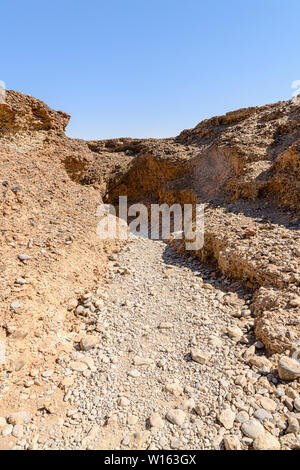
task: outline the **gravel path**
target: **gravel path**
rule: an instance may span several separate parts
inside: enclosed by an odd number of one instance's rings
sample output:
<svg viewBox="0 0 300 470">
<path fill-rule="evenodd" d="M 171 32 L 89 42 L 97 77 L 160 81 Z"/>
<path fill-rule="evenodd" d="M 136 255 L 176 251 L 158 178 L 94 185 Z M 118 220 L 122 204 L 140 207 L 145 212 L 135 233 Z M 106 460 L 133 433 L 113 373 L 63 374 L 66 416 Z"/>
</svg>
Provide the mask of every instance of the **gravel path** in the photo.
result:
<svg viewBox="0 0 300 470">
<path fill-rule="evenodd" d="M 212 271 L 200 266 L 197 261 L 190 261 L 174 254 L 164 242 L 141 239 L 127 242 L 120 254 L 112 257 L 106 288 L 100 290 L 99 296 L 104 302 L 97 317 L 96 332 L 105 331 L 97 348 L 83 354 L 93 359 L 94 368 L 83 375 L 79 373 L 68 396 L 75 413 L 70 419 L 72 434 L 63 438 L 57 437 L 57 444 L 64 448 L 82 447 L 82 441 L 92 447 L 94 433 L 101 447 L 135 448 L 149 446 L 153 448 L 192 448 L 208 449 L 217 447 L 222 440 L 225 428 L 216 423 L 216 414 L 223 404 L 230 405 L 230 388 L 237 371 L 255 375 L 248 366 L 239 361 L 240 353 L 245 350 L 226 334 L 227 329 L 237 324 L 236 319 L 230 315 L 244 315 L 243 325 L 248 333 L 253 325 L 242 294 L 247 295 L 240 289 L 239 296 L 222 280 L 211 283 Z M 77 352 L 71 358 L 79 363 L 83 353 Z M 243 399 L 244 393 L 234 389 L 234 395 Z M 65 373 L 70 374 L 70 369 L 66 366 Z M 85 437 L 91 429 L 90 438 Z M 90 302 L 87 295 L 86 306 Z M 237 335 L 243 333 L 237 329 Z"/>
<path fill-rule="evenodd" d="M 278 379 L 271 374 L 272 364 L 263 354 L 263 345 L 255 342 L 253 334 L 253 319 L 250 312 L 251 296 L 237 283 L 231 282 L 194 260 L 180 257 L 163 242 L 137 238 L 126 242 L 120 252 L 112 255 L 106 281 L 96 294 L 86 294 L 77 308 L 77 313 L 83 316 L 85 328 L 78 351 L 60 359 L 65 386 L 65 401 L 69 404 L 68 419 L 53 428 L 52 436 L 38 442 L 37 448 L 83 449 L 217 449 L 262 448 L 280 448 L 279 437 L 288 410 L 280 397 Z"/>
</svg>

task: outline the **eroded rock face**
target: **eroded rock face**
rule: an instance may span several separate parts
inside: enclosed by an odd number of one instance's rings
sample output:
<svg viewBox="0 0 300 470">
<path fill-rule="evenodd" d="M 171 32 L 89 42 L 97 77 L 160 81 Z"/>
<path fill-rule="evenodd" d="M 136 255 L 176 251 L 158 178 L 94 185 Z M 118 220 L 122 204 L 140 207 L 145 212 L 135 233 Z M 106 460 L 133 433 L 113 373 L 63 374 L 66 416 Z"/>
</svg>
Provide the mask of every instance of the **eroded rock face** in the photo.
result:
<svg viewBox="0 0 300 470">
<path fill-rule="evenodd" d="M 235 199 L 244 198 L 252 200 L 260 197 L 262 193 L 269 198 L 280 199 L 281 204 L 294 209 L 299 208 L 299 188 L 293 182 L 299 179 L 299 161 L 300 115 L 300 108 L 299 103 L 292 100 L 259 107 L 243 109 L 204 121 L 199 124 L 193 129 L 184 131 L 176 138 L 177 142 L 198 146 L 199 154 L 195 159 L 196 165 L 194 172 L 193 184 L 197 187 L 197 180 L 204 185 L 207 193 L 204 197 L 216 196 L 216 190 L 227 192 Z M 202 178 L 206 174 L 206 181 Z"/>
<path fill-rule="evenodd" d="M 52 130 L 64 132 L 71 116 L 61 111 L 55 111 L 50 108 L 41 101 L 28 95 L 24 95 L 15 91 L 6 91 L 5 103 L 0 104 L 0 133 L 24 131 L 43 130 Z"/>
<path fill-rule="evenodd" d="M 280 204 L 295 211 L 299 211 L 300 202 L 299 191 L 300 158 L 300 140 L 297 140 L 285 151 L 281 154 L 278 157 L 271 168 L 271 175 L 269 183 L 267 187 L 267 191 L 272 194 L 276 194 L 276 196 L 279 200 Z"/>
</svg>

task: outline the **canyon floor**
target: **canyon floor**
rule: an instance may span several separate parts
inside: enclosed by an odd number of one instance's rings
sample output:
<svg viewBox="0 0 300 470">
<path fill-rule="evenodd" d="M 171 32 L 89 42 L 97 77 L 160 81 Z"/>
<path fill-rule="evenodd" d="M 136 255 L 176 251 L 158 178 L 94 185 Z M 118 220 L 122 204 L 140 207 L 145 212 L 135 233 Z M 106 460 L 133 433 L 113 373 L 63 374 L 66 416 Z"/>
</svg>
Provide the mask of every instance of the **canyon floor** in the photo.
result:
<svg viewBox="0 0 300 470">
<path fill-rule="evenodd" d="M 300 448 L 300 442 L 292 432 L 298 430 L 300 405 L 297 384 L 283 385 L 278 377 L 276 363 L 265 358 L 263 344 L 257 341 L 254 334 L 254 320 L 251 314 L 252 295 L 238 283 L 230 281 L 212 268 L 194 259 L 181 256 L 163 241 L 132 237 L 110 256 L 104 282 L 92 293 L 86 292 L 77 306 L 78 314 L 84 316 L 85 323 L 78 335 L 78 347 L 61 355 L 55 368 L 41 371 L 31 371 L 32 382 L 27 383 L 27 390 L 37 385 L 45 390 L 36 399 L 46 402 L 35 417 L 23 411 L 12 415 L 2 430 L 2 446 L 17 449 L 191 449 L 263 449 Z M 60 417 L 57 408 L 58 390 L 63 387 L 64 391 L 63 402 L 67 405 L 66 418 Z M 26 391 L 21 397 L 19 408 L 26 409 Z M 291 433 L 281 436 L 288 419 Z"/>
</svg>

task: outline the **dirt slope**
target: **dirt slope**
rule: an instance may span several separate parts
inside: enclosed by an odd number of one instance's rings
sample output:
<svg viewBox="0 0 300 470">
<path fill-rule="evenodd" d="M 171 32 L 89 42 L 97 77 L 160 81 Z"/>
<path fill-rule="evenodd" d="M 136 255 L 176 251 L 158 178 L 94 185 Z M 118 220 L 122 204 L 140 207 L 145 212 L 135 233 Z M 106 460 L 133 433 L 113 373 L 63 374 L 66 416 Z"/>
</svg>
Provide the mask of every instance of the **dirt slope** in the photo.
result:
<svg viewBox="0 0 300 470">
<path fill-rule="evenodd" d="M 69 118 L 65 113 L 53 111 L 39 100 L 12 91 L 7 93 L 7 104 L 0 104 L 0 151 L 1 197 L 0 209 L 0 337 L 6 348 L 6 361 L 0 366 L 2 397 L 0 404 L 0 414 L 5 416 L 19 404 L 21 395 L 26 402 L 28 409 L 37 407 L 37 398 L 48 388 L 46 383 L 35 384 L 34 376 L 30 377 L 31 371 L 55 369 L 55 362 L 61 350 L 73 348 L 74 338 L 81 324 L 74 315 L 77 299 L 86 291 L 98 285 L 101 280 L 106 257 L 105 250 L 110 252 L 110 248 L 103 246 L 96 235 L 96 208 L 102 198 L 98 188 L 77 183 L 91 158 L 89 147 L 83 142 L 69 139 L 63 134 Z M 26 389 L 26 385 L 32 381 L 33 385 Z M 61 399 L 59 392 L 57 398 Z"/>
</svg>

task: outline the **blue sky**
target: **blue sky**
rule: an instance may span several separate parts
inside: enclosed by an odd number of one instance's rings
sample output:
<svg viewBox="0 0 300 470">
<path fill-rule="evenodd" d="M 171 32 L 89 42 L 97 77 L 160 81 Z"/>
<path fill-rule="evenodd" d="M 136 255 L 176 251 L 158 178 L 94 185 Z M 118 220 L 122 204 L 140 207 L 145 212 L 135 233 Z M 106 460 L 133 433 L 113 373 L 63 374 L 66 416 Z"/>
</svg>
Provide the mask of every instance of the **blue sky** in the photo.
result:
<svg viewBox="0 0 300 470">
<path fill-rule="evenodd" d="M 14 89 L 41 99 L 53 108 L 62 110 L 72 115 L 67 134 L 73 137 L 96 139 L 126 136 L 131 137 L 164 137 L 177 135 L 182 129 L 193 127 L 203 119 L 242 107 L 264 104 L 290 98 L 292 94 L 291 83 L 300 79 L 300 0 L 162 0 L 54 0 L 47 2 L 36 0 L 1 0 L 1 47 L 0 80 L 4 80 L 8 89 Z"/>
</svg>

